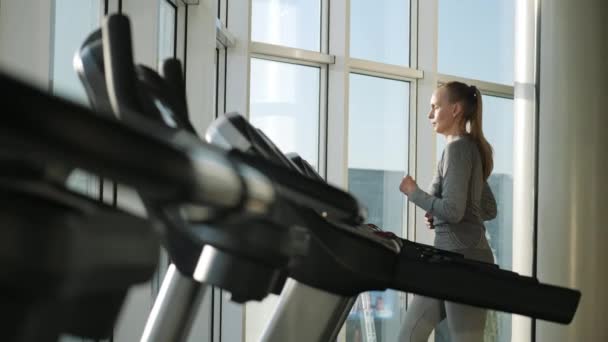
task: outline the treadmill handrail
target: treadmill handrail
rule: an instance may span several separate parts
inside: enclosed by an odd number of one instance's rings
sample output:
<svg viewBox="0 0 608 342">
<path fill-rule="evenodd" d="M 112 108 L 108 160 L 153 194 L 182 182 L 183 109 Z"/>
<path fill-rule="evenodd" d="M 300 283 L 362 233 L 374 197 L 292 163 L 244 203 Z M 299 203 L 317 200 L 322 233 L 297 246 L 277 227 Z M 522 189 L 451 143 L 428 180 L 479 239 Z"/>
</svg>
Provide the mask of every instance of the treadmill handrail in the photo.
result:
<svg viewBox="0 0 608 342">
<path fill-rule="evenodd" d="M 6 116 L 0 131 L 6 148 L 1 149 L 2 153 L 15 155 L 21 152 L 34 161 L 44 160 L 75 168 L 79 167 L 134 187 L 148 198 L 163 202 L 205 204 L 229 208 L 241 205 L 247 192 L 239 165 L 251 167 L 268 178 L 274 178 L 271 185 L 276 194 L 289 202 L 314 208 L 317 204 L 332 209 L 333 204 L 324 202 L 344 195 L 343 191 L 260 159 L 242 155 L 228 154 L 223 149 L 205 143 L 188 133 L 167 128 L 135 115 L 129 115 L 129 119 L 119 121 L 108 115 L 99 114 L 81 106 L 47 94 L 6 76 L 0 75 L 0 91 L 6 95 L 5 105 L 13 110 Z M 156 160 L 155 167 L 150 169 L 146 163 L 151 160 Z M 337 207 L 335 213 L 342 213 L 344 208 Z M 217 196 L 219 190 L 222 196 Z"/>
<path fill-rule="evenodd" d="M 102 37 L 104 48 L 103 50 L 106 82 L 108 86 L 108 94 L 115 113 L 121 118 L 126 112 L 141 112 L 142 109 L 138 100 L 137 82 L 135 76 L 135 70 L 131 37 L 130 24 L 126 17 L 118 15 L 112 15 L 103 20 L 102 25 Z"/>
<path fill-rule="evenodd" d="M 316 180 L 306 176 L 294 170 L 288 169 L 277 164 L 265 160 L 259 157 L 249 155 L 237 150 L 232 150 L 228 153 L 234 159 L 252 166 L 263 173 L 279 186 L 281 192 L 291 194 L 299 199 L 297 203 L 303 204 L 310 207 L 323 217 L 328 219 L 357 224 L 361 224 L 365 217 L 358 204 L 352 196 L 342 190 L 327 183 Z"/>
<path fill-rule="evenodd" d="M 49 163 L 57 163 L 74 168 L 79 167 L 132 186 L 151 198 L 164 202 L 183 200 L 195 203 L 229 207 L 239 205 L 244 195 L 238 171 L 225 157 L 223 151 L 210 145 L 202 145 L 191 135 L 162 127 L 146 120 L 132 117 L 126 122 L 120 122 L 108 115 L 101 114 L 33 88 L 0 73 L 0 90 L 5 96 L 4 105 L 11 109 L 0 128 L 3 143 L 2 154 L 19 155 L 36 162 L 43 160 Z M 222 198 L 214 198 L 208 189 L 223 188 Z M 146 164 L 151 160 L 158 161 L 152 169 Z"/>
<path fill-rule="evenodd" d="M 258 158 L 250 158 L 237 154 L 234 158 L 240 162 L 252 166 L 263 173 L 281 188 L 283 193 L 288 198 L 296 199 L 295 203 L 321 210 L 323 215 L 333 217 L 355 223 L 361 223 L 363 218 L 355 199 L 347 193 L 323 182 L 316 182 L 292 170 L 285 168 L 274 168 L 271 162 Z M 132 53 L 118 50 L 132 50 L 129 19 L 122 15 L 112 15 L 105 20 L 102 26 L 104 53 L 105 72 L 112 75 L 111 80 L 107 78 L 108 93 L 111 98 L 111 102 L 120 104 L 125 101 L 124 107 L 138 108 L 138 113 L 133 113 L 133 115 L 142 114 L 143 104 L 152 100 L 141 98 L 142 103 L 135 105 L 129 105 L 141 95 L 136 86 L 134 63 Z M 126 119 L 132 115 L 122 115 Z M 201 145 L 209 145 L 200 141 Z M 148 79 L 154 79 L 148 74 Z M 131 75 L 122 75 L 129 72 Z M 283 156 L 284 160 L 290 161 Z"/>
</svg>

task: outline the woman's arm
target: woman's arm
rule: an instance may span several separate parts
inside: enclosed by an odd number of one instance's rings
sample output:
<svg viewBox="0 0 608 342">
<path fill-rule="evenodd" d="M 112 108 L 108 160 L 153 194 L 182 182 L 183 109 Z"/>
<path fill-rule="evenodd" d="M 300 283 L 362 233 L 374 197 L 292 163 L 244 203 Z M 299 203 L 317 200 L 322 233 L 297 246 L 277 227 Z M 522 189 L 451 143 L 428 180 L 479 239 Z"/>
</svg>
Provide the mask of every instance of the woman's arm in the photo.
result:
<svg viewBox="0 0 608 342">
<path fill-rule="evenodd" d="M 440 173 L 439 171 L 441 166 L 443 162 L 441 159 L 437 164 L 437 165 L 433 178 L 429 187 L 429 194 L 436 197 L 440 197 L 441 193 L 441 182 Z"/>
<path fill-rule="evenodd" d="M 482 220 L 487 221 L 494 219 L 497 215 L 497 204 L 495 198 L 491 189 L 488 183 L 484 181 L 480 205 L 481 209 L 481 216 Z"/>
<path fill-rule="evenodd" d="M 408 199 L 423 209 L 442 220 L 451 223 L 456 223 L 462 220 L 464 216 L 466 207 L 470 178 L 472 170 L 472 163 L 471 154 L 466 141 L 455 141 L 447 145 L 444 154 L 444 170 L 443 180 L 441 183 L 441 198 L 428 194 L 417 187 L 413 192 L 409 194 Z"/>
</svg>

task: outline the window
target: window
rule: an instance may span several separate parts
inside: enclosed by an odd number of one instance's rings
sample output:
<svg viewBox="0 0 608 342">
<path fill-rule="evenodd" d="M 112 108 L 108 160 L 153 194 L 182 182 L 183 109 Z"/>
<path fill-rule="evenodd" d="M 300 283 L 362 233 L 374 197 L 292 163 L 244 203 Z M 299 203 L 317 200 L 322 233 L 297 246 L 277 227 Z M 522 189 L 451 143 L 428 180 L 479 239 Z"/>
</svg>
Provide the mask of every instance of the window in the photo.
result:
<svg viewBox="0 0 608 342">
<path fill-rule="evenodd" d="M 249 62 L 249 118 L 252 124 L 263 131 L 284 153 L 295 152 L 317 169 L 321 175 L 325 175 L 325 125 L 327 70 L 329 59 L 327 53 L 327 0 L 250 0 L 250 6 L 250 36 L 244 39 L 250 39 Z M 270 318 L 277 301 L 277 296 L 271 295 L 259 303 L 247 303 L 246 308 L 245 341 L 257 341 L 261 336 L 262 330 Z M 229 13 L 230 23 L 240 22 L 247 19 L 232 11 Z"/>
<path fill-rule="evenodd" d="M 438 68 L 440 73 L 497 83 L 513 85 L 514 17 L 515 2 L 511 0 L 439 0 L 439 17 Z"/>
<path fill-rule="evenodd" d="M 175 57 L 175 45 L 176 23 L 177 9 L 175 5 L 168 0 L 159 0 L 159 21 L 158 44 L 158 70 L 161 70 L 164 60 Z"/>
<path fill-rule="evenodd" d="M 101 11 L 102 9 L 100 0 L 56 0 L 55 5 L 54 22 L 53 43 L 52 76 L 52 90 L 54 94 L 67 97 L 72 100 L 85 104 L 87 104 L 88 100 L 84 89 L 74 69 L 73 64 L 74 55 L 86 38 L 92 31 L 100 26 Z"/>
<path fill-rule="evenodd" d="M 320 51 L 321 47 L 321 1 L 317 0 L 252 0 L 252 21 L 251 40 L 259 42 L 296 48 L 315 51 Z"/>
<path fill-rule="evenodd" d="M 497 202 L 498 214 L 495 219 L 486 223 L 487 234 L 497 263 L 501 268 L 511 270 L 512 266 L 513 252 L 512 240 L 513 236 L 513 167 L 514 163 L 513 144 L 514 113 L 512 99 L 501 98 L 490 96 L 484 96 L 484 106 L 485 110 L 484 121 L 484 133 L 494 148 L 494 170 L 488 181 Z M 491 311 L 488 315 L 488 320 L 486 324 L 486 341 L 511 341 L 511 314 Z"/>
<path fill-rule="evenodd" d="M 405 66 L 410 66 L 410 20 L 409 16 L 410 6 L 410 0 L 386 0 L 380 1 L 352 0 L 350 7 L 350 33 L 351 37 L 350 48 L 350 57 L 377 62 Z"/>
<path fill-rule="evenodd" d="M 408 168 L 409 122 L 409 98 L 410 84 L 406 82 L 355 74 L 350 74 L 348 168 L 348 189 L 368 210 L 368 222 L 400 236 L 404 236 L 407 211 L 405 198 L 397 189 Z M 346 323 L 346 341 L 362 341 L 368 336 L 375 336 L 377 341 L 396 341 L 401 327 L 401 299 L 397 291 L 388 290 L 383 292 L 373 292 L 360 295 L 350 313 Z"/>
<path fill-rule="evenodd" d="M 251 59 L 250 118 L 253 125 L 259 128 L 285 153 L 296 152 L 316 168 L 318 164 L 319 128 L 319 89 L 320 73 L 319 68 L 258 59 Z"/>
<path fill-rule="evenodd" d="M 486 234 L 491 246 L 497 263 L 504 269 L 512 269 L 513 203 L 513 139 L 514 115 L 513 111 L 514 31 L 514 22 L 515 2 L 508 0 L 485 1 L 481 0 L 439 0 L 438 27 L 438 69 L 441 81 L 458 80 L 469 84 L 474 83 L 483 93 L 483 115 L 484 133 L 494 149 L 494 170 L 488 181 L 495 195 L 498 207 L 498 217 L 486 223 Z M 488 310 L 485 333 L 485 341 L 511 341 L 511 315 Z M 436 341 L 446 341 L 446 330 L 445 323 L 436 332 Z M 437 147 L 437 159 L 440 155 L 445 143 L 441 137 Z"/>
<path fill-rule="evenodd" d="M 62 96 L 85 105 L 89 103 L 86 93 L 73 67 L 73 61 L 75 54 L 88 35 L 99 26 L 102 10 L 100 0 L 56 0 L 54 10 L 53 50 L 52 55 L 52 92 L 57 95 Z M 95 197 L 99 196 L 99 182 L 98 178 L 79 170 L 71 173 L 67 181 L 67 186 L 72 190 Z"/>
</svg>

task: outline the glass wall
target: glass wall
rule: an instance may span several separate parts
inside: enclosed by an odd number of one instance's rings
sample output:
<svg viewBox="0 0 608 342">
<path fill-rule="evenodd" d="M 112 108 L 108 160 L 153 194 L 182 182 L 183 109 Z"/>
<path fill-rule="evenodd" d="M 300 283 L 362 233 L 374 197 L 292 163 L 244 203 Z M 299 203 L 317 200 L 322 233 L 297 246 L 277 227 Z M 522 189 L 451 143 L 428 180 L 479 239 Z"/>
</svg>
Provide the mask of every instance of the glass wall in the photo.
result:
<svg viewBox="0 0 608 342">
<path fill-rule="evenodd" d="M 495 169 L 489 180 L 498 203 L 499 217 L 486 223 L 488 236 L 498 264 L 505 269 L 512 268 L 513 124 L 513 76 L 514 2 L 507 0 L 438 0 L 436 6 L 423 1 L 397 0 L 368 1 L 352 0 L 346 2 L 282 0 L 251 0 L 251 29 L 249 97 L 251 121 L 267 133 L 286 152 L 297 151 L 312 163 L 318 160 L 319 171 L 325 161 L 332 180 L 349 189 L 369 211 L 369 221 L 402 237 L 419 238 L 415 229 L 409 230 L 408 224 L 422 221 L 409 210 L 407 200 L 398 190 L 400 179 L 407 174 L 416 174 L 420 180 L 431 167 L 433 151 L 440 157 L 444 145 L 440 138 L 426 133 L 431 129 L 424 120 L 429 95 L 437 85 L 452 80 L 475 84 L 484 94 L 484 130 L 495 151 Z M 397 338 L 406 305 L 404 294 L 389 291 L 368 293 L 358 298 L 337 341 L 391 341 Z M 486 332 L 486 341 L 510 341 L 510 316 L 490 311 Z M 332 170 L 331 158 L 343 161 L 344 169 Z M 434 337 L 437 341 L 446 339 L 443 329 L 437 329 Z M 343 98 L 344 106 L 334 104 Z M 332 42 L 348 39 L 346 44 Z"/>
<path fill-rule="evenodd" d="M 438 70 L 440 73 L 496 83 L 513 85 L 514 37 L 514 16 L 515 2 L 511 0 L 439 0 Z"/>
<path fill-rule="evenodd" d="M 159 0 L 159 16 L 158 49 L 158 70 L 162 70 L 162 64 L 165 59 L 175 57 L 175 43 L 177 8 L 170 0 Z"/>
<path fill-rule="evenodd" d="M 514 117 L 513 106 L 514 20 L 515 2 L 508 0 L 485 1 L 481 0 L 439 0 L 438 26 L 438 72 L 468 83 L 475 82 L 483 93 L 483 128 L 487 139 L 494 148 L 494 170 L 488 181 L 497 200 L 498 214 L 494 220 L 485 223 L 487 236 L 498 264 L 505 269 L 512 269 L 513 175 L 513 137 Z M 485 335 L 485 341 L 511 341 L 511 315 L 490 311 L 487 319 Z M 449 341 L 445 321 L 436 334 L 436 341 Z M 437 153 L 438 159 L 445 144 L 442 137 L 438 137 Z M 503 90 L 510 89 L 510 93 Z M 500 97 L 494 95 L 499 93 Z"/>
<path fill-rule="evenodd" d="M 409 92 L 410 84 L 406 82 L 351 73 L 350 78 L 348 166 L 348 189 L 368 210 L 368 222 L 400 236 L 405 230 L 407 211 L 405 198 L 397 189 L 402 178 L 406 175 L 408 168 L 409 126 Z M 402 315 L 402 302 L 398 293 L 391 290 L 381 292 L 371 292 L 360 295 L 347 318 L 346 327 L 346 341 L 396 341 L 400 330 Z"/>
<path fill-rule="evenodd" d="M 350 36 L 350 57 L 383 63 L 404 66 L 410 66 L 410 0 L 384 0 L 380 1 L 352 0 L 350 4 Z"/>
<path fill-rule="evenodd" d="M 402 237 L 407 236 L 407 223 L 408 215 L 406 198 L 398 191 L 400 180 L 410 172 L 408 162 L 410 146 L 409 136 L 411 81 L 397 76 L 409 73 L 407 68 L 411 65 L 410 50 L 411 40 L 410 1 L 400 0 L 367 1 L 363 0 L 352 0 L 350 4 L 349 51 L 351 58 L 359 60 L 360 73 L 350 73 L 348 88 L 348 189 L 368 209 L 368 222 Z M 360 295 L 348 316 L 343 337 L 347 342 L 366 341 L 394 341 L 398 338 L 405 307 L 404 297 L 397 292 L 389 290 L 382 292 L 371 292 Z"/>
<path fill-rule="evenodd" d="M 252 16 L 251 39 L 254 41 L 283 46 L 308 50 L 320 51 L 321 47 L 321 0 L 252 0 Z"/>
<path fill-rule="evenodd" d="M 250 54 L 249 63 L 249 118 L 252 124 L 263 131 L 284 153 L 296 152 L 322 174 L 324 170 L 320 162 L 324 161 L 321 154 L 324 150 L 322 145 L 323 129 L 323 89 L 325 82 L 325 66 L 310 60 L 303 60 L 297 56 L 303 50 L 309 53 L 319 54 L 325 49 L 323 35 L 327 35 L 322 26 L 324 0 L 251 0 L 250 26 L 250 40 L 258 46 L 265 46 L 266 50 L 279 49 L 286 51 L 281 58 L 267 54 Z M 262 331 L 277 303 L 277 296 L 271 295 L 259 303 L 247 303 L 245 331 L 247 341 L 257 341 L 261 336 Z M 233 13 L 228 13 L 228 25 L 233 19 Z"/>
<path fill-rule="evenodd" d="M 86 93 L 74 69 L 73 60 L 76 52 L 89 34 L 99 27 L 103 8 L 100 0 L 55 0 L 53 42 L 52 89 L 55 94 L 66 97 L 70 99 L 84 104 L 88 104 Z"/>
<path fill-rule="evenodd" d="M 512 270 L 513 248 L 512 242 L 513 234 L 513 167 L 514 163 L 513 156 L 513 134 L 514 121 L 513 100 L 509 99 L 490 96 L 484 96 L 484 106 L 485 110 L 484 123 L 484 132 L 494 148 L 494 169 L 488 180 L 497 202 L 498 215 L 495 219 L 486 223 L 487 235 L 495 257 L 495 261 L 501 268 Z M 511 314 L 496 312 L 489 312 L 486 327 L 486 341 L 495 341 L 506 342 L 511 341 Z"/>
<path fill-rule="evenodd" d="M 318 166 L 319 122 L 319 89 L 320 73 L 319 68 L 253 58 L 251 62 L 250 119 L 253 125 L 259 128 L 285 153 L 296 152 L 314 167 Z"/>
<path fill-rule="evenodd" d="M 100 20 L 103 9 L 101 0 L 55 0 L 54 21 L 51 80 L 52 78 L 52 93 L 85 105 L 89 104 L 86 93 L 74 69 L 73 62 L 75 54 L 88 35 L 100 26 Z M 75 171 L 69 176 L 67 184 L 71 189 L 94 197 L 99 196 L 99 179 L 81 171 Z"/>
</svg>

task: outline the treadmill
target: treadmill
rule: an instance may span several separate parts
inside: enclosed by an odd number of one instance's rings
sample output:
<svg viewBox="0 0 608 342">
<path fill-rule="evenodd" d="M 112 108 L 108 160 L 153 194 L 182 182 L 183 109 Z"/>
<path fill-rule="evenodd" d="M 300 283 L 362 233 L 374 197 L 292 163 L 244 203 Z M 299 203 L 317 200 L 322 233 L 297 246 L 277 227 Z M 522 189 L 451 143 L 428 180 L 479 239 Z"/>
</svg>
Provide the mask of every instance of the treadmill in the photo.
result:
<svg viewBox="0 0 608 342">
<path fill-rule="evenodd" d="M 174 248 L 173 239 L 180 239 L 200 248 L 194 262 L 182 255 L 192 250 L 181 246 L 172 257 L 183 265 L 195 264 L 191 276 L 199 282 L 217 285 L 229 290 L 236 301 L 246 298 L 260 298 L 269 292 L 280 271 L 290 259 L 284 256 L 307 252 L 308 234 L 301 226 L 281 221 L 286 219 L 278 210 L 289 209 L 288 203 L 311 203 L 327 209 L 326 213 L 349 220 L 358 215 L 344 205 L 329 205 L 315 198 L 319 194 L 328 199 L 339 198 L 341 203 L 348 203 L 349 197 L 339 190 L 307 179 L 296 173 L 281 169 L 265 161 L 225 151 L 204 143 L 189 134 L 162 126 L 134 115 L 125 123 L 106 114 L 93 112 L 83 107 L 49 95 L 4 75 L 0 75 L 0 91 L 6 95 L 5 103 L 10 112 L 0 129 L 1 151 L 33 165 L 39 163 L 50 169 L 82 169 L 133 187 L 153 210 L 149 213 L 157 223 L 153 226 L 161 235 L 166 246 Z M 199 210 L 207 214 L 206 218 L 199 214 L 199 221 L 186 221 L 188 213 Z M 171 329 L 173 323 L 182 327 L 185 321 L 160 320 Z M 147 168 L 147 162 L 153 158 L 159 163 L 155 168 Z M 178 314 L 181 308 L 174 305 L 167 313 Z M 179 331 L 169 339 L 176 342 L 183 332 Z M 271 230 L 274 235 L 260 235 L 263 229 Z M 277 180 L 270 183 L 269 174 Z M 256 225 L 258 219 L 265 224 Z M 260 249 L 252 252 L 253 246 Z M 234 270 L 243 270 L 235 275 Z"/>
<path fill-rule="evenodd" d="M 64 333 L 87 338 L 109 338 L 129 288 L 133 285 L 147 281 L 151 278 L 156 267 L 159 244 L 155 234 L 148 228 L 148 222 L 83 196 L 74 193 L 37 175 L 30 177 L 30 170 L 19 169 L 20 175 L 7 175 L 5 171 L 0 178 L 0 218 L 3 223 L 0 233 L 0 261 L 3 271 L 0 276 L 1 301 L 0 316 L 2 320 L 3 340 L 11 342 L 57 341 Z M 3 168 L 18 169 L 14 162 L 7 163 L 2 161 Z"/>
<path fill-rule="evenodd" d="M 252 211 L 246 215 L 234 215 L 233 211 L 213 215 L 181 206 L 179 215 L 174 213 L 166 221 L 168 227 L 165 245 L 174 264 L 168 271 L 146 326 L 142 340 L 149 341 L 179 340 L 188 333 L 188 325 L 198 305 L 197 299 L 208 283 L 230 291 L 233 301 L 261 300 L 269 293 L 280 293 L 286 277 L 283 271 L 294 258 L 308 253 L 309 236 L 300 213 L 317 212 L 346 221 L 358 222 L 363 220 L 359 205 L 353 197 L 320 181 L 311 179 L 258 158 L 235 151 L 227 154 L 232 163 L 249 165 L 248 173 L 260 172 L 275 179 L 273 204 L 256 215 L 254 211 L 260 204 L 250 202 Z M 147 67 L 134 65 L 131 50 L 129 20 L 123 15 L 111 15 L 104 23 L 101 30 L 92 34 L 84 43 L 77 58 L 78 72 L 93 103 L 110 104 L 117 118 L 126 123 L 144 121 L 157 126 L 159 122 L 180 138 L 193 139 L 189 132 L 195 132 L 188 119 L 179 63 L 173 60 L 164 64 L 164 79 Z M 224 150 L 216 148 L 196 139 L 201 148 L 210 149 L 226 154 Z M 255 184 L 253 188 L 265 196 L 268 191 Z M 147 207 L 154 207 L 154 202 L 142 196 Z M 107 91 L 100 84 L 88 85 L 92 81 L 106 83 Z M 101 72 L 105 77 L 94 75 Z M 174 243 L 178 238 L 181 244 Z"/>
<path fill-rule="evenodd" d="M 49 162 L 42 152 L 29 153 L 19 141 L 11 139 L 8 135 L 17 136 L 28 130 L 29 123 L 22 122 L 19 132 L 6 133 L 12 125 L 8 123 L 28 112 L 31 118 L 45 117 L 50 113 L 44 103 L 49 96 L 0 73 L 0 87 L 5 105 L 2 132 L 0 151 L 0 253 L 0 302 L 0 316 L 4 342 L 55 342 L 64 334 L 95 339 L 109 338 L 129 288 L 134 285 L 148 281 L 155 271 L 158 259 L 159 241 L 148 221 L 66 189 L 62 165 Z"/>
<path fill-rule="evenodd" d="M 280 298 L 279 303 L 263 335 L 262 341 L 334 341 L 355 301 L 357 295 L 366 291 L 392 289 L 497 310 L 519 314 L 535 318 L 566 324 L 572 320 L 580 299 L 580 291 L 540 283 L 534 278 L 519 275 L 513 272 L 499 269 L 497 265 L 464 259 L 462 255 L 399 238 L 391 233 L 381 231 L 366 225 L 345 225 L 334 220 L 328 220 L 333 226 L 308 227 L 312 235 L 310 253 L 290 265 L 288 272 L 290 278 Z M 312 178 L 321 178 L 311 166 L 297 155 L 288 158 L 258 129 L 237 113 L 228 113 L 213 122 L 207 130 L 206 139 L 226 148 L 234 148 L 272 160 L 276 163 L 298 171 Z M 348 230 L 363 232 L 368 235 L 360 237 L 371 240 L 381 240 L 385 242 L 385 260 L 369 251 L 363 246 L 352 245 L 347 249 L 339 249 L 348 243 L 342 238 Z M 330 238 L 328 230 L 336 230 L 339 226 L 343 231 Z"/>
</svg>

